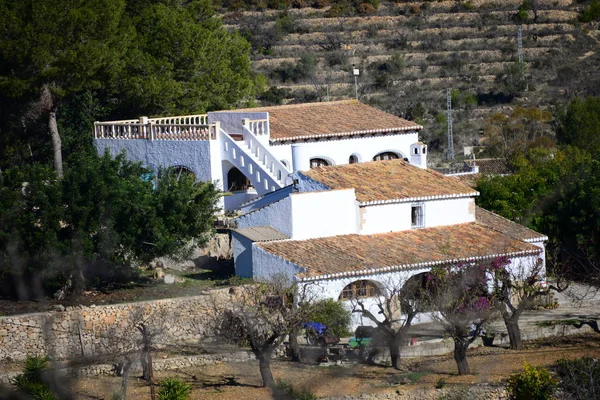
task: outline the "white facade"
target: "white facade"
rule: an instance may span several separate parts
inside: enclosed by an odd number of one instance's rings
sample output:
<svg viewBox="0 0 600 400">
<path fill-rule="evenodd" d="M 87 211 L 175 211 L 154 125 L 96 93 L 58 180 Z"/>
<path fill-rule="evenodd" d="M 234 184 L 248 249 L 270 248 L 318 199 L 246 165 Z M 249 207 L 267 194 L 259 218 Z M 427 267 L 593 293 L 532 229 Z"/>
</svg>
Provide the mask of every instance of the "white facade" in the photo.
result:
<svg viewBox="0 0 600 400">
<path fill-rule="evenodd" d="M 391 152 L 397 154 L 400 159 L 408 158 L 410 154 L 410 146 L 418 141 L 418 133 L 414 131 L 397 134 L 381 134 L 361 137 L 359 136 L 353 136 L 341 138 L 324 138 L 316 140 L 314 139 L 302 144 L 304 157 L 308 159 L 319 158 L 324 159 L 332 165 L 340 165 L 349 163 L 350 156 L 356 156 L 358 162 L 364 162 L 371 161 L 379 154 L 387 152 Z M 270 152 L 280 159 L 289 162 L 293 161 L 292 142 L 277 142 L 270 145 Z M 304 170 L 307 168 L 300 168 L 296 170 Z"/>
<path fill-rule="evenodd" d="M 206 115 L 160 118 L 104 122 L 95 124 L 95 145 L 101 154 L 107 149 L 114 155 L 125 150 L 128 157 L 156 170 L 160 167 L 182 167 L 194 173 L 198 180 L 214 182 L 219 189 L 230 193 L 224 199 L 222 205 L 225 211 L 235 210 L 253 199 L 282 188 L 292 183 L 288 175 L 294 171 L 309 169 L 313 159 L 325 160 L 329 165 L 348 164 L 352 155 L 353 162 L 370 161 L 380 153 L 391 153 L 400 158 L 409 158 L 412 145 L 418 142 L 418 125 L 415 129 L 393 128 L 370 131 L 330 133 L 316 136 L 309 136 L 305 139 L 282 140 L 271 137 L 270 112 L 257 111 L 210 112 Z M 232 182 L 230 173 L 236 168 L 249 182 Z M 426 159 L 421 158 L 415 161 L 421 168 L 426 168 Z"/>
</svg>

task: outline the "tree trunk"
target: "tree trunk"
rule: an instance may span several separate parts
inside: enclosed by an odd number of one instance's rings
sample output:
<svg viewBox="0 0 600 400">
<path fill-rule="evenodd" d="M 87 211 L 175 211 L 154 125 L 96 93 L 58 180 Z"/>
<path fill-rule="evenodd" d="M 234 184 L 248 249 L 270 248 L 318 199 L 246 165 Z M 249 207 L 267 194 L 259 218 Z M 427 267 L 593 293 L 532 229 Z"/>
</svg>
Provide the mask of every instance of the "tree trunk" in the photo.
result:
<svg viewBox="0 0 600 400">
<path fill-rule="evenodd" d="M 270 368 L 271 358 L 271 351 L 266 353 L 262 353 L 258 355 L 259 367 L 264 386 L 273 389 L 275 385 L 274 379 Z"/>
<path fill-rule="evenodd" d="M 295 330 L 290 333 L 289 338 L 289 343 L 291 354 L 292 361 L 299 362 L 303 362 L 302 357 L 301 350 L 300 346 L 298 342 L 298 332 Z"/>
<path fill-rule="evenodd" d="M 467 338 L 454 338 L 455 347 L 454 350 L 454 358 L 458 368 L 459 375 L 463 375 L 470 374 L 470 368 L 466 356 L 466 352 L 469 345 Z"/>
<path fill-rule="evenodd" d="M 394 369 L 399 369 L 400 359 L 401 359 L 400 348 L 399 344 L 395 342 L 394 342 L 390 344 L 389 349 L 391 361 L 391 364 Z"/>
<path fill-rule="evenodd" d="M 503 318 L 506 326 L 509 338 L 510 344 L 510 349 L 515 350 L 520 350 L 523 348 L 520 329 L 518 322 L 518 316 L 513 316 L 511 317 L 507 316 Z"/>
<path fill-rule="evenodd" d="M 58 131 L 56 115 L 56 107 L 55 107 L 49 111 L 48 124 L 51 138 L 53 153 L 54 166 L 57 177 L 62 178 L 63 174 L 62 150 L 61 139 Z"/>
</svg>

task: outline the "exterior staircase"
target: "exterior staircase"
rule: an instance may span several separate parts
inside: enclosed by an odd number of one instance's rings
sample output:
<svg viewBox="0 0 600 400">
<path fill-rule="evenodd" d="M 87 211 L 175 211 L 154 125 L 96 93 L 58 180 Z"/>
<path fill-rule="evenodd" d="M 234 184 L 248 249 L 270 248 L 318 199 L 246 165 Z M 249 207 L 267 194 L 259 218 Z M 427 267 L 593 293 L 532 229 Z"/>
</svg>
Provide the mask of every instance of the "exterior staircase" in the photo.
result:
<svg viewBox="0 0 600 400">
<path fill-rule="evenodd" d="M 274 156 L 262 142 L 268 141 L 268 120 L 251 120 L 245 119 L 243 125 L 244 133 L 230 135 L 221 128 L 218 132 L 222 147 L 222 159 L 228 161 L 238 169 L 248 178 L 258 194 L 262 195 L 280 189 L 288 184 L 290 170 Z"/>
</svg>

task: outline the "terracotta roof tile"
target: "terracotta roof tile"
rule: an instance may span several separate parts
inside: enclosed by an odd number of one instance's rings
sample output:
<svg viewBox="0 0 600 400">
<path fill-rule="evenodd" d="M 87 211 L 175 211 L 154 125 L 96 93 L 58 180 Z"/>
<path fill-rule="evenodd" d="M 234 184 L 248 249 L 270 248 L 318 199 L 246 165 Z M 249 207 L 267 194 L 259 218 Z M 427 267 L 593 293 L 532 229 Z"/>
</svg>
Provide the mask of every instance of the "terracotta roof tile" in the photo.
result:
<svg viewBox="0 0 600 400">
<path fill-rule="evenodd" d="M 514 222 L 501 216 L 484 209 L 480 207 L 476 207 L 476 218 L 477 222 L 519 240 L 530 242 L 534 241 L 547 240 L 547 236 L 537 232 L 522 225 Z"/>
<path fill-rule="evenodd" d="M 277 141 L 297 139 L 314 136 L 356 135 L 373 131 L 392 132 L 423 129 L 420 125 L 395 116 L 354 100 L 297 104 L 247 109 L 236 111 L 269 112 L 270 130 L 271 140 Z"/>
<path fill-rule="evenodd" d="M 419 229 L 373 235 L 360 235 L 356 234 L 296 241 L 292 240 L 261 243 L 257 246 L 307 270 L 297 276 L 305 278 L 334 274 L 374 270 L 387 267 L 407 268 L 415 264 L 430 262 L 442 263 L 446 261 L 480 257 L 492 257 L 498 255 L 514 253 L 525 254 L 533 254 L 540 251 L 540 248 L 516 239 L 477 223 L 468 223 L 450 226 Z"/>
<path fill-rule="evenodd" d="M 334 189 L 355 188 L 357 199 L 361 202 L 379 201 L 428 197 L 468 195 L 475 196 L 478 192 L 456 179 L 449 177 L 428 169 L 421 169 L 402 160 L 394 160 L 378 161 L 332 166 L 318 167 L 301 173 Z"/>
</svg>

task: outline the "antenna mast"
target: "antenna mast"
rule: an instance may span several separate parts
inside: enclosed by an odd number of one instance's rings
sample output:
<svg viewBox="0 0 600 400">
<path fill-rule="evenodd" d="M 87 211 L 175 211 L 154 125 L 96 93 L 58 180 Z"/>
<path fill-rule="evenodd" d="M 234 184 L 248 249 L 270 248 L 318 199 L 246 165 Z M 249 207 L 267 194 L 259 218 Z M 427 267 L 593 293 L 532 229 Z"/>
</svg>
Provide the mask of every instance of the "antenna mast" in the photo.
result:
<svg viewBox="0 0 600 400">
<path fill-rule="evenodd" d="M 518 56 L 519 64 L 522 64 L 523 62 L 523 58 L 522 39 L 522 25 L 519 25 L 518 34 L 518 39 L 517 37 L 518 45 Z"/>
<path fill-rule="evenodd" d="M 451 88 L 448 88 L 446 93 L 447 97 L 447 113 L 448 135 L 448 159 L 453 160 L 455 156 L 454 152 L 453 141 L 453 136 L 452 115 L 451 92 Z"/>
</svg>

